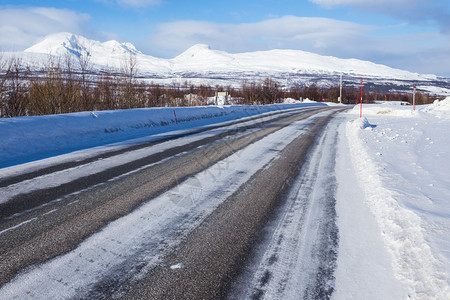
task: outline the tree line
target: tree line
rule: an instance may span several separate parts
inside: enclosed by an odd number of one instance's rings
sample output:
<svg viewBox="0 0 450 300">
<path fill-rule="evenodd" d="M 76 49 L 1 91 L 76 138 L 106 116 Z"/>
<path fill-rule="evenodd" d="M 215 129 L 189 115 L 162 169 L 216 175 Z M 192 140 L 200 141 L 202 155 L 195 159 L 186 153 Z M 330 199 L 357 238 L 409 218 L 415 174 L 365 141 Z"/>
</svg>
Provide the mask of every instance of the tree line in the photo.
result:
<svg viewBox="0 0 450 300">
<path fill-rule="evenodd" d="M 258 82 L 243 81 L 240 88 L 225 86 L 195 85 L 186 81 L 182 83 L 176 82 L 166 85 L 155 83 L 138 77 L 138 64 L 134 55 L 124 58 L 120 71 L 112 68 L 95 74 L 90 67 L 89 57 L 82 56 L 75 58 L 68 56 L 61 58 L 51 57 L 40 71 L 32 70 L 18 58 L 5 59 L 0 56 L 0 117 L 11 117 L 56 114 L 96 110 L 109 110 L 152 107 L 199 106 L 208 104 L 208 97 L 214 96 L 215 92 L 226 91 L 233 97 L 233 104 L 260 105 L 284 102 L 283 98 L 304 99 L 319 101 L 337 102 L 340 92 L 338 87 L 333 87 L 322 89 L 314 85 L 308 86 L 295 86 L 286 90 L 275 80 L 268 78 Z M 363 98 L 366 103 L 382 99 L 412 102 L 412 95 L 397 93 L 380 93 L 376 91 L 364 92 Z M 356 103 L 360 96 L 360 90 L 352 87 L 343 87 L 343 103 L 347 104 Z M 430 103 L 435 99 L 426 94 L 416 93 L 416 104 L 422 104 Z"/>
</svg>

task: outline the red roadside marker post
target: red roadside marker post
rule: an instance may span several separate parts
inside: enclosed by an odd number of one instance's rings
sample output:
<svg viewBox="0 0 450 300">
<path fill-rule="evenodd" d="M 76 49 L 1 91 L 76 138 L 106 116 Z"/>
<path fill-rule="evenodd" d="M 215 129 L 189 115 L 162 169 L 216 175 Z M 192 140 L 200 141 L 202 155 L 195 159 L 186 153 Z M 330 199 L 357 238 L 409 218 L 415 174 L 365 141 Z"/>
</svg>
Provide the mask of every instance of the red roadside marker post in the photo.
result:
<svg viewBox="0 0 450 300">
<path fill-rule="evenodd" d="M 178 124 L 176 115 L 175 108 L 173 111 L 175 119 L 176 124 Z"/>
<path fill-rule="evenodd" d="M 360 111 L 360 118 L 362 118 L 362 110 L 363 94 L 363 76 L 361 79 L 361 96 Z"/>
</svg>

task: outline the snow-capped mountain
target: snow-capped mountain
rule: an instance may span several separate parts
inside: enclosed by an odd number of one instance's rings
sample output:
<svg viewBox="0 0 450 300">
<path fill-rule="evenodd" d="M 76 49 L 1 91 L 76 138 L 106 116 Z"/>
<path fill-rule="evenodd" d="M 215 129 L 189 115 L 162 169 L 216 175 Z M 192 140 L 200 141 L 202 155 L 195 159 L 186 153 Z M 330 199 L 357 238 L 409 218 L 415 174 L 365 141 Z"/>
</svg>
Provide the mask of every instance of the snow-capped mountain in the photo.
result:
<svg viewBox="0 0 450 300">
<path fill-rule="evenodd" d="M 114 40 L 108 41 L 103 43 L 98 41 L 90 40 L 82 36 L 76 35 L 69 33 L 57 33 L 47 36 L 45 39 L 29 48 L 24 51 L 26 53 L 39 53 L 60 56 L 71 55 L 75 57 L 88 57 L 93 60 L 96 64 L 108 64 L 109 60 L 121 59 L 128 54 L 137 55 L 144 55 L 139 51 L 130 43 L 120 43 Z"/>
<path fill-rule="evenodd" d="M 243 80 L 256 81 L 269 77 L 279 81 L 282 85 L 307 84 L 313 83 L 322 86 L 329 86 L 337 83 L 342 73 L 345 81 L 354 81 L 358 78 L 363 77 L 369 79 L 376 85 L 400 85 L 411 86 L 412 81 L 414 85 L 429 86 L 436 86 L 449 88 L 449 81 L 432 75 L 424 75 L 397 69 L 382 65 L 356 59 L 344 59 L 328 56 L 324 56 L 299 50 L 280 50 L 260 51 L 234 54 L 212 49 L 208 45 L 199 44 L 193 46 L 174 58 L 170 59 L 157 58 L 143 53 L 138 50 L 130 43 L 120 43 L 116 41 L 99 42 L 69 33 L 60 33 L 47 36 L 44 40 L 24 51 L 24 56 L 32 60 L 33 55 L 48 55 L 82 57 L 88 57 L 94 71 L 106 68 L 120 68 L 131 55 L 136 60 L 140 76 L 158 82 L 169 83 L 175 80 L 180 82 L 189 81 L 195 83 L 224 84 L 241 85 Z"/>
<path fill-rule="evenodd" d="M 90 40 L 84 37 L 68 33 L 58 33 L 47 36 L 44 40 L 33 46 L 25 50 L 25 52 L 31 52 L 44 53 L 58 55 L 64 55 L 68 52 L 76 56 L 87 56 L 122 55 L 127 53 L 138 54 L 143 54 L 135 48 L 131 43 L 120 43 L 114 40 L 102 43 L 98 41 Z"/>
</svg>

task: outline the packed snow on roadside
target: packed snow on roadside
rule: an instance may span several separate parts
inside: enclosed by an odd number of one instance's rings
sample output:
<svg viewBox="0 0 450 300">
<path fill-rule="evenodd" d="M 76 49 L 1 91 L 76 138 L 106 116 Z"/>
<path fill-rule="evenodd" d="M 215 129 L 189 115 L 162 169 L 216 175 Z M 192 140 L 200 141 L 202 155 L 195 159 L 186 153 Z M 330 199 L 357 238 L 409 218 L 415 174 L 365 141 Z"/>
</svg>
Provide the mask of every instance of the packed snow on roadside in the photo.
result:
<svg viewBox="0 0 450 300">
<path fill-rule="evenodd" d="M 403 106 L 395 102 L 391 102 L 363 105 L 362 111 L 363 115 L 360 119 L 360 106 L 356 106 L 347 115 L 349 119 L 345 131 L 351 159 L 359 189 L 361 189 L 364 206 L 352 200 L 356 206 L 341 208 L 342 218 L 354 218 L 354 222 L 368 209 L 370 216 L 360 224 L 354 224 L 354 234 L 358 231 L 357 227 L 368 228 L 367 222 L 374 218 L 376 226 L 366 229 L 370 232 L 360 234 L 361 238 L 368 235 L 381 240 L 385 250 L 391 261 L 391 266 L 386 266 L 385 272 L 392 271 L 396 281 L 384 286 L 378 286 L 378 290 L 390 288 L 399 292 L 403 299 L 450 299 L 449 277 L 450 271 L 450 151 L 450 96 L 444 100 L 429 105 L 417 106 L 416 110 L 411 106 Z M 342 298 L 352 283 L 341 276 L 344 267 L 337 271 L 337 298 Z M 355 246 L 381 257 L 383 251 L 374 252 L 370 245 L 358 246 L 361 242 L 353 235 Z M 353 259 L 367 259 L 364 254 L 357 258 L 358 253 L 354 253 L 345 259 L 341 259 L 341 263 L 348 263 Z M 368 279 L 376 277 L 368 268 L 365 275 Z M 369 264 L 361 260 L 361 264 L 354 266 L 355 270 Z M 399 295 L 390 294 L 391 299 L 396 299 Z M 348 234 L 340 229 L 341 236 Z M 362 279 L 354 277 L 355 281 Z"/>
<path fill-rule="evenodd" d="M 326 106 L 324 103 L 308 103 L 262 105 L 208 106 L 199 107 L 151 108 L 107 111 L 98 111 L 42 116 L 7 118 L 0 119 L 0 168 L 72 152 L 83 149 L 102 146 L 108 144 L 121 142 L 144 137 L 170 132 L 181 133 L 178 131 L 206 126 L 259 114 L 268 113 L 279 110 L 313 106 Z"/>
</svg>

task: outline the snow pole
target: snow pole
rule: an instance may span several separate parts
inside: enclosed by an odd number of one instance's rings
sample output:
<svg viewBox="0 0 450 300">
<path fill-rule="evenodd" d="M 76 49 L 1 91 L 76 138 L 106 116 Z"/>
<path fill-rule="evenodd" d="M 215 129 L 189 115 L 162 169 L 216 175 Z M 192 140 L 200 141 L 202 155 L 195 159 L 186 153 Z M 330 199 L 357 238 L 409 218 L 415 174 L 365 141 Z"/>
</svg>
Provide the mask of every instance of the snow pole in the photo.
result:
<svg viewBox="0 0 450 300">
<path fill-rule="evenodd" d="M 363 95 L 363 76 L 361 79 L 361 97 L 360 112 L 360 118 L 362 118 L 362 111 Z"/>
<path fill-rule="evenodd" d="M 178 123 L 177 120 L 175 109 L 173 111 L 175 119 L 176 125 Z"/>
<path fill-rule="evenodd" d="M 416 86 L 414 86 L 413 89 L 413 109 L 415 112 L 416 108 L 416 103 L 415 98 L 416 90 Z"/>
</svg>

